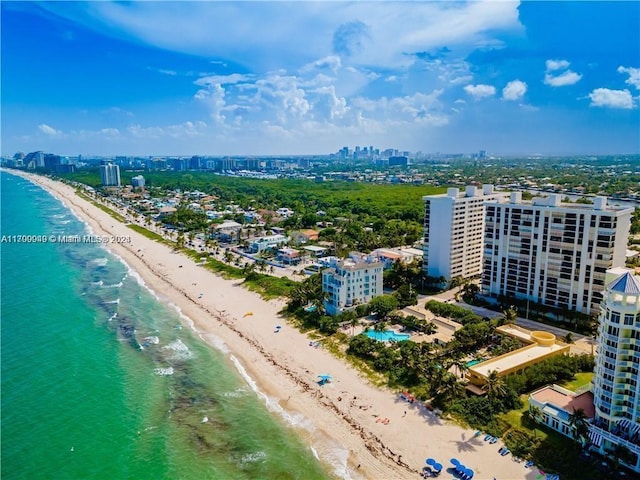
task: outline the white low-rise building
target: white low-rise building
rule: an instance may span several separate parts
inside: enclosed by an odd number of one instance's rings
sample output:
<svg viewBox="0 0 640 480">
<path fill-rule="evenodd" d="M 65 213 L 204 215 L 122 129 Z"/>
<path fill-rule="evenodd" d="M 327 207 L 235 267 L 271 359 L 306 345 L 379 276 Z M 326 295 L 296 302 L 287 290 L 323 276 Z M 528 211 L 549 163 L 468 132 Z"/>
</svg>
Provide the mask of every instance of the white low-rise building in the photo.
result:
<svg viewBox="0 0 640 480">
<path fill-rule="evenodd" d="M 356 254 L 352 253 L 348 259 L 333 259 L 328 263 L 328 267 L 322 271 L 322 290 L 328 295 L 324 303 L 327 313 L 331 315 L 337 315 L 358 305 L 365 304 L 375 297 L 383 294 L 383 263 L 370 256 Z"/>
<path fill-rule="evenodd" d="M 262 237 L 257 238 L 252 240 L 249 246 L 250 253 L 259 253 L 265 250 L 270 249 L 274 249 L 287 244 L 288 242 L 288 236 L 277 234 L 279 235 L 274 235 Z"/>
</svg>

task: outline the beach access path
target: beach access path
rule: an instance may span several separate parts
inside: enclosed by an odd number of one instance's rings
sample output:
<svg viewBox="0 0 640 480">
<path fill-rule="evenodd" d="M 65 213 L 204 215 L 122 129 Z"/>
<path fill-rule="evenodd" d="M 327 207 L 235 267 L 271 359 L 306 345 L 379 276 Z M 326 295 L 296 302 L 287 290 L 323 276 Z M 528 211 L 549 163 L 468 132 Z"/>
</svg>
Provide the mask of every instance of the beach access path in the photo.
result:
<svg viewBox="0 0 640 480">
<path fill-rule="evenodd" d="M 202 339 L 213 347 L 223 341 L 229 355 L 236 359 L 268 397 L 277 399 L 280 406 L 292 416 L 302 414 L 322 436 L 300 429 L 300 436 L 310 442 L 323 438 L 349 452 L 346 468 L 335 468 L 334 473 L 344 478 L 391 479 L 415 479 L 425 464 L 425 458 L 432 457 L 449 469 L 449 459 L 454 457 L 476 472 L 474 478 L 503 480 L 534 479 L 539 472 L 498 454 L 501 442 L 491 445 L 473 432 L 441 419 L 416 402 L 410 405 L 395 392 L 373 386 L 353 368 L 323 349 L 310 346 L 310 338 L 287 324 L 278 313 L 285 304 L 281 301 L 266 301 L 242 287 L 240 280 L 226 280 L 197 264 L 187 256 L 137 233 L 78 195 L 71 186 L 41 176 L 19 173 L 54 195 L 92 227 L 93 234 L 130 237 L 130 242 L 105 244 L 109 250 L 123 259 L 163 301 L 175 304 L 191 321 Z M 332 374 L 332 382 L 323 386 L 317 385 L 317 376 L 322 373 Z M 454 478 L 445 471 L 440 478 Z M 275 325 L 282 326 L 276 334 Z"/>
</svg>

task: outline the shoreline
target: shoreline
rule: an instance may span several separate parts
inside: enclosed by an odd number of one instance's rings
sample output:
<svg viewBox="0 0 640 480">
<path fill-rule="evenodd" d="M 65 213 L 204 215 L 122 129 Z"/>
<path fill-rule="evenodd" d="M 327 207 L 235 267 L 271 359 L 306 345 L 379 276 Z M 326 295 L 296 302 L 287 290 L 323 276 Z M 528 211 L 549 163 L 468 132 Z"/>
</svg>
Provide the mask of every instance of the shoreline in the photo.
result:
<svg viewBox="0 0 640 480">
<path fill-rule="evenodd" d="M 449 457 L 457 457 L 476 471 L 476 478 L 518 479 L 535 472 L 495 453 L 500 444 L 490 446 L 474 436 L 472 431 L 447 422 L 412 404 L 401 402 L 392 391 L 372 386 L 349 365 L 326 351 L 309 346 L 309 338 L 284 322 L 278 314 L 284 304 L 278 300 L 266 301 L 241 286 L 242 281 L 224 279 L 198 265 L 185 255 L 139 234 L 77 195 L 72 187 L 43 176 L 3 169 L 4 173 L 19 175 L 47 190 L 86 223 L 96 235 L 114 235 L 132 238 L 130 243 L 109 243 L 106 248 L 125 262 L 160 300 L 174 307 L 193 323 L 193 330 L 210 346 L 220 349 L 219 341 L 224 342 L 227 357 L 247 382 L 240 368 L 254 381 L 269 410 L 287 420 L 285 414 L 291 417 L 302 416 L 311 428 L 296 425 L 296 433 L 309 432 L 307 437 L 300 435 L 317 455 L 312 436 L 322 437 L 320 441 L 334 443 L 348 452 L 346 471 L 342 472 L 326 455 L 319 453 L 320 460 L 336 475 L 346 478 L 394 479 L 417 478 L 426 457 L 433 457 L 448 466 Z M 317 385 L 316 378 L 319 373 L 330 373 L 335 381 L 323 387 Z M 273 401 L 284 413 L 277 412 L 268 402 Z M 379 418 L 390 418 L 389 425 L 378 422 Z M 273 326 L 282 324 L 283 328 L 276 334 Z"/>
</svg>

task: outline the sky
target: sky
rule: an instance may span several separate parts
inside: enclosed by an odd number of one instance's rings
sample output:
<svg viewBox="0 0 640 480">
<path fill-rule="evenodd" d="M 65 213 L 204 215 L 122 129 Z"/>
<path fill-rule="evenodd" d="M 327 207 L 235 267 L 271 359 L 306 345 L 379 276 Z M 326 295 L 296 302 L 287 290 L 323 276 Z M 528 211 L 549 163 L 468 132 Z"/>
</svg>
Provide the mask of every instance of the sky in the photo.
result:
<svg viewBox="0 0 640 480">
<path fill-rule="evenodd" d="M 333 153 L 345 146 L 370 146 L 428 153 L 467 153 L 485 150 L 492 155 L 560 155 L 640 153 L 640 2 L 544 1 L 517 2 L 496 0 L 485 2 L 299 1 L 171 2 L 167 1 L 91 2 L 1 1 L 1 154 L 41 150 L 64 155 L 293 155 Z"/>
</svg>

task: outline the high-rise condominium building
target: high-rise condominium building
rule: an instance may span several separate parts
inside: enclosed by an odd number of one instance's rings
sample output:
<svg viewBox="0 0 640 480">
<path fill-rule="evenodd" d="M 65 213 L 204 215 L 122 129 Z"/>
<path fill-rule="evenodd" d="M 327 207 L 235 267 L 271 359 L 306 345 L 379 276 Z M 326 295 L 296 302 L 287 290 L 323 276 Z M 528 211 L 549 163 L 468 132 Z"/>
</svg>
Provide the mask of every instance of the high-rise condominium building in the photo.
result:
<svg viewBox="0 0 640 480">
<path fill-rule="evenodd" d="M 482 294 L 492 297 L 504 296 L 529 300 L 564 311 L 573 310 L 586 314 L 598 312 L 605 284 L 605 272 L 611 268 L 624 266 L 627 240 L 633 208 L 608 208 L 606 197 L 595 197 L 593 205 L 573 204 L 561 204 L 559 195 L 553 194 L 546 198 L 527 202 L 522 201 L 520 192 L 513 192 L 509 201 L 487 203 L 484 239 L 484 263 L 482 275 Z"/>
<path fill-rule="evenodd" d="M 107 161 L 102 161 L 100 167 L 101 182 L 103 186 L 120 186 L 120 175 L 119 166 Z"/>
<path fill-rule="evenodd" d="M 447 281 L 458 276 L 466 278 L 475 277 L 481 275 L 483 247 L 482 249 L 485 212 L 485 202 L 509 196 L 507 193 L 494 192 L 493 185 L 484 185 L 482 189 L 469 185 L 462 194 L 458 188 L 449 188 L 446 194 L 425 196 L 424 240 L 423 269 L 429 277 L 444 277 Z"/>
<path fill-rule="evenodd" d="M 622 446 L 628 451 L 623 455 L 619 455 L 623 462 L 640 474 L 640 386 L 638 382 L 638 371 L 640 367 L 640 278 L 627 271 L 610 282 L 605 290 L 599 319 L 600 323 L 598 333 L 598 353 L 593 384 L 595 415 L 589 434 L 591 444 L 604 454 L 614 452 Z M 619 271 L 624 269 L 614 269 L 610 272 Z"/>
<path fill-rule="evenodd" d="M 383 263 L 370 256 L 352 253 L 349 258 L 342 260 L 335 259 L 329 263 L 329 267 L 322 271 L 322 290 L 328 295 L 324 303 L 327 313 L 331 315 L 336 315 L 355 306 L 368 303 L 373 298 L 383 294 Z"/>
</svg>

